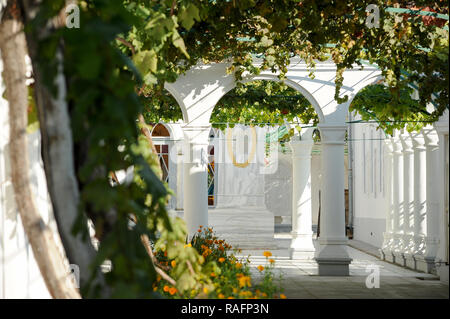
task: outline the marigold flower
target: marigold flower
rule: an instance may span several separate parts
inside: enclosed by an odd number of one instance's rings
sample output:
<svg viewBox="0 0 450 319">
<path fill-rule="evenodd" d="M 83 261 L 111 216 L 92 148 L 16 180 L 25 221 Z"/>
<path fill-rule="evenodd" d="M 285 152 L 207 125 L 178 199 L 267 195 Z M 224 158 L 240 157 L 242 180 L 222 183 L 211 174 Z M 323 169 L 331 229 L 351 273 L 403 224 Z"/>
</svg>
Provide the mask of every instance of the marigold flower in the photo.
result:
<svg viewBox="0 0 450 319">
<path fill-rule="evenodd" d="M 273 259 L 269 259 L 269 262 L 273 264 L 274 262 L 275 264 L 275 260 Z"/>
<path fill-rule="evenodd" d="M 264 251 L 263 254 L 263 256 L 268 257 L 272 256 L 272 253 L 269 251 Z"/>
<path fill-rule="evenodd" d="M 264 270 L 264 266 L 260 265 L 257 267 L 260 272 L 262 272 Z"/>
<path fill-rule="evenodd" d="M 169 290 L 170 295 L 174 295 L 177 291 L 177 289 L 173 287 L 172 286 Z"/>
<path fill-rule="evenodd" d="M 282 299 L 286 299 L 287 297 L 283 294 L 281 292 L 280 297 Z"/>
<path fill-rule="evenodd" d="M 235 299 L 235 298 L 231 296 L 226 299 Z"/>
<path fill-rule="evenodd" d="M 176 265 L 176 261 L 174 260 L 172 260 L 171 263 L 172 268 L 174 268 Z"/>
<path fill-rule="evenodd" d="M 238 278 L 239 282 L 240 289 L 241 288 L 246 286 L 251 287 L 251 278 L 248 276 L 242 276 Z"/>
<path fill-rule="evenodd" d="M 206 286 L 205 288 L 204 286 L 203 291 L 205 294 L 208 294 L 208 290 Z"/>
<path fill-rule="evenodd" d="M 168 292 L 169 290 L 169 288 L 166 284 L 163 288 L 164 293 L 165 292 Z"/>
<path fill-rule="evenodd" d="M 154 288 L 153 286 L 153 291 L 157 291 L 158 287 L 156 285 Z"/>
<path fill-rule="evenodd" d="M 216 275 L 213 271 L 210 276 L 212 277 L 216 277 Z"/>
<path fill-rule="evenodd" d="M 224 296 L 221 292 L 219 295 L 218 293 L 218 298 L 220 299 L 224 299 L 225 298 L 225 294 Z"/>
<path fill-rule="evenodd" d="M 224 259 L 226 258 L 222 257 L 217 260 L 221 263 L 222 263 L 226 260 Z"/>
<path fill-rule="evenodd" d="M 237 269 L 240 269 L 242 267 L 242 263 L 238 262 L 235 264 Z"/>
</svg>

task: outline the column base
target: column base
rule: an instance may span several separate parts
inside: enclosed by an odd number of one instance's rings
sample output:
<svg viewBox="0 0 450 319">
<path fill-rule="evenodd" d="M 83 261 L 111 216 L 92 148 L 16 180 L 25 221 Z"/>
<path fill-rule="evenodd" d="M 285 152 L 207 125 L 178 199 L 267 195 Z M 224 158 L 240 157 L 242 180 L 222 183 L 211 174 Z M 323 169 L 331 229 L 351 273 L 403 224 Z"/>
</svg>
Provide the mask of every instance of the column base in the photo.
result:
<svg viewBox="0 0 450 319">
<path fill-rule="evenodd" d="M 289 249 L 290 259 L 313 259 L 315 255 L 315 249 L 312 237 L 312 233 L 310 234 L 304 234 L 292 233 L 292 239 L 291 244 Z"/>
<path fill-rule="evenodd" d="M 380 254 L 380 258 L 385 261 L 392 262 L 393 264 L 394 260 L 394 257 L 392 251 L 389 249 L 379 249 Z"/>
<path fill-rule="evenodd" d="M 403 253 L 399 252 L 394 252 L 392 253 L 393 257 L 393 262 L 400 265 L 404 267 L 406 267 L 406 261 Z"/>
<path fill-rule="evenodd" d="M 349 265 L 353 259 L 350 258 L 341 258 L 343 259 L 334 258 L 330 259 L 326 258 L 320 258 L 316 257 L 315 259 L 318 264 L 318 272 L 319 276 L 349 276 Z"/>
<path fill-rule="evenodd" d="M 349 256 L 347 250 L 346 239 L 341 240 L 337 239 L 319 239 L 319 243 L 321 244 L 320 251 L 316 255 L 315 260 L 318 264 L 319 276 L 349 276 L 349 265 L 352 260 Z"/>
<path fill-rule="evenodd" d="M 436 272 L 440 279 L 440 281 L 448 284 L 449 282 L 449 266 L 445 264 L 438 264 L 436 267 Z"/>
<path fill-rule="evenodd" d="M 416 270 L 416 262 L 414 258 L 413 254 L 409 253 L 405 253 L 403 254 L 404 260 L 404 266 L 411 269 Z"/>
<path fill-rule="evenodd" d="M 427 257 L 423 255 L 414 255 L 413 257 L 415 261 L 416 270 L 418 270 L 427 273 L 431 273 L 436 274 L 436 269 L 435 258 L 433 257 Z"/>
</svg>

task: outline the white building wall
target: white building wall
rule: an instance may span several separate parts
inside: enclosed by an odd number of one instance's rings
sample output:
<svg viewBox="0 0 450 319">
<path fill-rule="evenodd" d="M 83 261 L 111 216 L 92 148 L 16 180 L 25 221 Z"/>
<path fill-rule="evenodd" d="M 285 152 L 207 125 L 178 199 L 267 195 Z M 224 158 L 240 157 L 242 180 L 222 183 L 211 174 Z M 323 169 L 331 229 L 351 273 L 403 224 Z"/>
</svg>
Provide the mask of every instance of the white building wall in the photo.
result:
<svg viewBox="0 0 450 319">
<path fill-rule="evenodd" d="M 370 244 L 381 248 L 386 225 L 386 195 L 384 179 L 384 140 L 385 136 L 382 130 L 376 130 L 376 125 L 364 123 L 354 123 L 352 129 L 352 141 L 350 141 L 354 158 L 353 178 L 354 186 L 354 192 L 353 196 L 354 204 L 353 219 L 354 239 L 363 241 Z"/>
<path fill-rule="evenodd" d="M 35 261 L 32 250 L 24 232 L 16 206 L 11 178 L 9 155 L 9 138 L 8 103 L 2 97 L 4 90 L 4 85 L 0 77 L 0 298 L 50 298 L 49 294 Z M 55 229 L 55 224 L 51 212 L 42 162 L 40 158 L 40 144 L 39 131 L 28 135 L 29 159 L 30 166 L 29 171 L 32 190 L 36 204 L 45 222 Z M 0 72 L 2 69 L 2 63 L 0 58 Z"/>
</svg>

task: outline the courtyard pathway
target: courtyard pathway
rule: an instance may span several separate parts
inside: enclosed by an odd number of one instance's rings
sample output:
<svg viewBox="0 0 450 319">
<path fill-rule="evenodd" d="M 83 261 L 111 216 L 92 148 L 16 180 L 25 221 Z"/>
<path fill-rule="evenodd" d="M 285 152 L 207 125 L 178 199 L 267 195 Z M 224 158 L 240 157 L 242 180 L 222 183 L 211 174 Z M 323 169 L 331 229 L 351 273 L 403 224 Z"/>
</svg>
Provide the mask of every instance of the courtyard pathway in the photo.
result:
<svg viewBox="0 0 450 319">
<path fill-rule="evenodd" d="M 449 298 L 449 285 L 439 281 L 437 276 L 414 271 L 383 261 L 372 255 L 352 247 L 348 247 L 350 256 L 353 260 L 350 266 L 350 277 L 330 277 L 318 276 L 318 268 L 314 260 L 290 260 L 287 249 L 290 239 L 288 234 L 276 234 L 275 238 L 277 242 L 279 249 L 271 251 L 276 262 L 276 277 L 282 275 L 281 285 L 284 289 L 284 293 L 288 298 L 299 299 L 338 299 L 381 298 L 420 299 L 431 298 L 436 299 Z M 243 250 L 239 257 L 251 255 L 250 259 L 252 272 L 257 279 L 260 275 L 257 266 L 266 264 L 266 259 L 262 254 L 264 250 Z M 370 289 L 366 287 L 366 279 L 370 272 L 365 270 L 368 265 L 378 266 L 380 270 L 380 287 Z"/>
</svg>

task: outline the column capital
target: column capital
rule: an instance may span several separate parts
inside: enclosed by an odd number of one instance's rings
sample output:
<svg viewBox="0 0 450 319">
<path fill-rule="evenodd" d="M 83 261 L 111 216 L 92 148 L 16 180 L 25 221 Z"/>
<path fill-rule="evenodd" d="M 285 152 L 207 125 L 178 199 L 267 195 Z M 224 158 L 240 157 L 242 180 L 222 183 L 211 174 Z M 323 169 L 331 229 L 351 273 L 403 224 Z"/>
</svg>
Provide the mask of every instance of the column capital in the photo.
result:
<svg viewBox="0 0 450 319">
<path fill-rule="evenodd" d="M 413 141 L 410 133 L 406 131 L 405 131 L 399 136 L 402 146 L 402 151 L 405 153 L 411 153 L 414 151 L 413 148 Z"/>
<path fill-rule="evenodd" d="M 402 154 L 402 146 L 400 138 L 397 136 L 393 137 L 390 138 L 390 139 L 392 143 L 393 151 L 393 153 L 398 154 Z"/>
<path fill-rule="evenodd" d="M 181 127 L 186 140 L 186 142 L 193 144 L 204 145 L 208 145 L 209 143 L 209 134 L 211 129 L 211 125 L 194 126 L 190 125 L 185 125 Z"/>
<path fill-rule="evenodd" d="M 312 140 L 292 140 L 288 143 L 292 153 L 292 157 L 295 158 L 310 158 L 311 156 L 311 152 L 313 144 L 314 146 L 314 141 Z"/>
<path fill-rule="evenodd" d="M 412 140 L 413 148 L 419 150 L 426 150 L 426 145 L 424 136 L 421 129 L 421 131 L 419 132 L 412 132 L 411 135 Z"/>
<path fill-rule="evenodd" d="M 449 132 L 449 110 L 447 109 L 439 119 L 438 121 L 433 124 L 439 135 L 440 134 L 448 134 Z"/>
<path fill-rule="evenodd" d="M 394 143 L 392 137 L 391 138 L 387 138 L 384 140 L 384 144 L 386 148 L 387 152 L 388 153 L 390 154 L 394 152 Z"/>
<path fill-rule="evenodd" d="M 432 126 L 431 125 L 427 125 L 426 127 L 422 129 L 423 134 L 426 146 L 429 147 L 438 147 L 439 145 L 439 138 L 437 130 Z"/>
<path fill-rule="evenodd" d="M 323 124 L 318 124 L 317 126 L 320 132 L 321 142 L 323 144 L 345 144 L 345 137 L 347 130 L 347 125 L 337 124 L 321 123 Z"/>
</svg>

